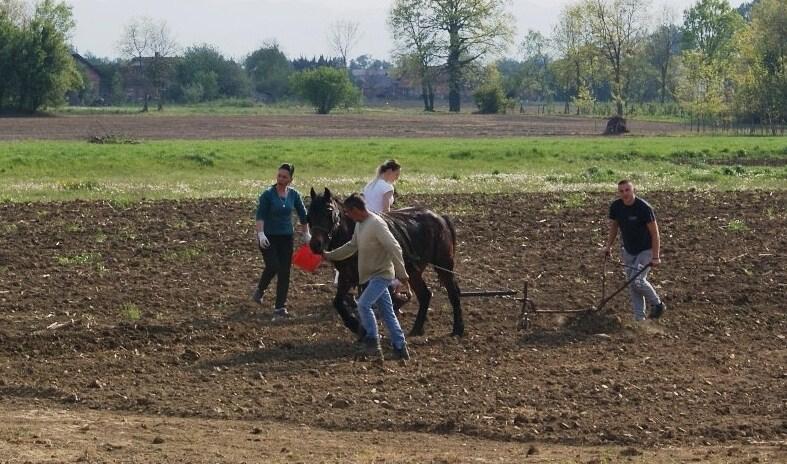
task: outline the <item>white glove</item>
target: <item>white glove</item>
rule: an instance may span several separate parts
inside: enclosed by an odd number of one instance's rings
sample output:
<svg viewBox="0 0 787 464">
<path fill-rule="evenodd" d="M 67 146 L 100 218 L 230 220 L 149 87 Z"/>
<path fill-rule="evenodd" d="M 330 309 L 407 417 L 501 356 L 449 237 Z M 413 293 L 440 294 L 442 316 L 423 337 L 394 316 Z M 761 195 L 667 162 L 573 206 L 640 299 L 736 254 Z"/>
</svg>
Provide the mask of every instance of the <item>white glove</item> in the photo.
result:
<svg viewBox="0 0 787 464">
<path fill-rule="evenodd" d="M 307 243 L 310 242 L 310 241 L 312 237 L 309 231 L 307 230 L 305 230 L 302 235 L 302 237 L 303 241 Z"/>
<path fill-rule="evenodd" d="M 261 231 L 257 233 L 257 237 L 259 246 L 264 249 L 268 248 L 270 246 L 270 242 L 263 231 Z"/>
</svg>

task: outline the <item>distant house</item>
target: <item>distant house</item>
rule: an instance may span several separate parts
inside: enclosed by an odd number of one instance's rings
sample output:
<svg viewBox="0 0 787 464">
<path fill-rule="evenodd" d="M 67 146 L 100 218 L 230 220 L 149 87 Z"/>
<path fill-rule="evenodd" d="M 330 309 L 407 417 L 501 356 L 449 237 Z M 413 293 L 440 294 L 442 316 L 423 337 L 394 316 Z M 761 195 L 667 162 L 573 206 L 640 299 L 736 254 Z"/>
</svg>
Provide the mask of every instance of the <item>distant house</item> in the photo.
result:
<svg viewBox="0 0 787 464">
<path fill-rule="evenodd" d="M 388 70 L 384 69 L 351 69 L 351 74 L 353 82 L 359 87 L 364 98 L 369 99 L 383 99 L 387 100 L 400 98 L 409 96 L 409 88 L 403 88 L 400 84 L 400 79 L 394 77 L 390 75 Z"/>
<path fill-rule="evenodd" d="M 99 104 L 105 97 L 105 86 L 102 80 L 102 76 L 96 67 L 78 53 L 72 53 L 71 55 L 78 69 L 81 73 L 85 82 L 82 90 L 69 92 L 66 97 L 70 105 L 78 106 L 79 105 L 92 105 Z"/>
<path fill-rule="evenodd" d="M 358 68 L 350 70 L 353 82 L 360 88 L 363 95 L 367 100 L 373 99 L 384 100 L 397 100 L 420 99 L 422 92 L 420 82 L 407 75 L 395 76 L 391 74 L 392 69 L 371 69 Z M 446 73 L 435 70 L 436 77 L 432 87 L 436 100 L 447 100 L 449 91 L 448 78 Z M 472 98 L 472 89 L 462 89 L 462 99 L 467 100 Z"/>
</svg>

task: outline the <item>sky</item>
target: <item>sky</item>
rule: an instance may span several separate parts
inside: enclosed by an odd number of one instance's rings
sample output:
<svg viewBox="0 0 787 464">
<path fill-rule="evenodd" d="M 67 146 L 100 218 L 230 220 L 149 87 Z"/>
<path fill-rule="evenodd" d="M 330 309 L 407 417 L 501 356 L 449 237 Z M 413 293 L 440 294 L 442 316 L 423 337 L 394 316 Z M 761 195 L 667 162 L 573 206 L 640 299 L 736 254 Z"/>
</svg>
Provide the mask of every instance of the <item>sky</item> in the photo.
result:
<svg viewBox="0 0 787 464">
<path fill-rule="evenodd" d="M 290 58 L 301 56 L 335 55 L 328 44 L 327 37 L 330 24 L 340 20 L 350 20 L 360 23 L 360 41 L 350 52 L 351 57 L 368 54 L 376 58 L 390 58 L 393 41 L 385 21 L 392 0 L 66 0 L 72 5 L 76 28 L 72 35 L 72 43 L 80 53 L 90 53 L 104 57 L 118 57 L 117 45 L 126 24 L 135 17 L 146 16 L 166 22 L 181 47 L 207 43 L 215 46 L 227 56 L 241 59 L 267 41 L 275 39 Z M 516 43 L 520 42 L 529 29 L 548 34 L 556 22 L 562 7 L 576 0 L 510 0 L 510 12 L 514 15 L 516 28 Z M 665 6 L 673 10 L 677 18 L 697 0 L 655 0 L 651 5 L 652 18 Z M 736 8 L 744 0 L 730 0 Z M 516 56 L 516 48 L 512 48 L 506 56 Z"/>
</svg>

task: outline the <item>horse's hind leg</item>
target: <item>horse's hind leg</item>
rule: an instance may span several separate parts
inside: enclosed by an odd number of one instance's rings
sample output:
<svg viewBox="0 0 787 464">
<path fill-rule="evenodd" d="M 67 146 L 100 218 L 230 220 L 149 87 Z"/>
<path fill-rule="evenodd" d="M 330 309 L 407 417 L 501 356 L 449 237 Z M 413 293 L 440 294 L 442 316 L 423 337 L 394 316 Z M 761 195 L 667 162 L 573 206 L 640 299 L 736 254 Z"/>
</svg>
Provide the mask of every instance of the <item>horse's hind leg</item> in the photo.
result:
<svg viewBox="0 0 787 464">
<path fill-rule="evenodd" d="M 448 294 L 448 297 L 453 309 L 453 325 L 452 336 L 464 336 L 464 326 L 460 295 L 460 289 L 456 280 L 455 276 L 452 272 L 445 270 L 435 268 L 441 283 L 446 289 Z M 452 263 L 450 266 L 443 266 L 447 269 L 453 269 Z"/>
<path fill-rule="evenodd" d="M 427 317 L 427 313 L 432 295 L 430 291 L 423 280 L 421 272 L 417 271 L 410 271 L 408 268 L 410 286 L 417 298 L 419 303 L 419 307 L 415 322 L 409 334 L 411 336 L 420 336 L 424 335 L 424 327 Z"/>
</svg>

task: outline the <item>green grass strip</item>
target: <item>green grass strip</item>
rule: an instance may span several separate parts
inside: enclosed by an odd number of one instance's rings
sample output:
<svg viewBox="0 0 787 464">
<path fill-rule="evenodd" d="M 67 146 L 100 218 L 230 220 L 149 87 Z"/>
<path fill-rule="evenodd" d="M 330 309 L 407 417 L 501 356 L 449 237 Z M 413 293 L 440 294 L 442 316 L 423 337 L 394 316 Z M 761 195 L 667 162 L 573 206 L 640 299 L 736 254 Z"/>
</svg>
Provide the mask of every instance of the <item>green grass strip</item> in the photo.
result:
<svg viewBox="0 0 787 464">
<path fill-rule="evenodd" d="M 701 189 L 706 190 L 787 189 L 787 137 L 684 137 L 633 137 L 613 138 L 595 137 L 475 139 L 301 139 L 194 141 L 177 140 L 144 142 L 136 145 L 99 145 L 76 141 L 61 142 L 35 141 L 0 143 L 0 201 L 43 201 L 85 199 L 134 200 L 143 199 L 219 197 L 255 197 L 263 187 L 273 182 L 276 167 L 284 161 L 296 163 L 296 186 L 302 190 L 327 186 L 341 193 L 359 190 L 372 176 L 376 165 L 388 158 L 398 158 L 404 168 L 398 191 L 431 193 L 456 192 L 590 191 L 611 189 L 618 178 L 633 178 L 642 189 L 672 190 Z"/>
</svg>

